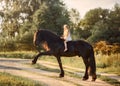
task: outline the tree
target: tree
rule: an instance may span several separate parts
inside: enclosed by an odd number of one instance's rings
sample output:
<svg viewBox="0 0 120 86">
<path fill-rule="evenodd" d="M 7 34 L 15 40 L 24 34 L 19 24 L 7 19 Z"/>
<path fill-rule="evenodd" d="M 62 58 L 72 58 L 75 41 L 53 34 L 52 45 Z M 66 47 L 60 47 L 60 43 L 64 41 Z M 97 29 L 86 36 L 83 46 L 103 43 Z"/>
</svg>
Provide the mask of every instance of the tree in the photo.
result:
<svg viewBox="0 0 120 86">
<path fill-rule="evenodd" d="M 36 9 L 38 9 L 40 4 L 41 4 L 40 1 L 42 0 L 29 0 L 31 1 L 27 0 L 0 0 L 0 3 L 4 3 L 4 4 L 1 10 L 1 13 L 0 13 L 2 17 L 2 22 L 1 26 L 2 24 L 1 28 L 3 29 L 3 32 L 7 32 L 7 35 L 10 37 L 14 37 L 14 33 L 17 32 L 19 32 L 19 29 L 21 26 L 22 25 L 27 21 L 31 22 L 32 20 L 31 16 L 32 16 Z M 32 10 L 31 8 L 32 6 Z"/>
<path fill-rule="evenodd" d="M 100 21 L 98 22 L 94 25 L 92 31 L 91 29 L 92 35 L 88 38 L 88 42 L 89 41 L 93 43 L 101 41 L 101 40 L 104 41 L 111 43 L 120 43 L 120 33 L 119 35 L 120 31 L 120 30 L 116 29 L 110 28 L 108 24 L 103 22 L 104 21 Z"/>
<path fill-rule="evenodd" d="M 69 12 L 70 17 L 70 21 L 75 25 L 73 26 L 78 26 L 78 25 L 80 21 L 80 16 L 79 12 L 75 9 L 72 8 Z"/>
<path fill-rule="evenodd" d="M 52 1 L 48 0 L 45 0 L 40 7 L 40 9 L 39 9 L 34 13 L 33 17 L 33 21 L 37 27 L 37 28 L 41 29 L 40 28 L 44 29 L 48 29 L 53 31 L 57 33 L 58 35 L 62 34 L 62 30 L 61 29 L 63 25 L 70 22 L 69 19 L 68 11 L 66 10 L 64 5 L 61 1 L 60 3 L 60 0 L 50 0 Z"/>
<path fill-rule="evenodd" d="M 60 35 L 62 34 L 62 29 L 63 24 L 67 23 L 71 22 L 70 21 L 67 9 L 66 10 L 64 3 L 59 0 L 0 0 L 0 3 L 4 3 L 4 5 L 2 5 L 2 9 L 0 9 L 0 16 L 2 23 L 0 28 L 1 28 L 4 38 L 6 40 L 9 38 L 7 37 L 11 38 L 11 41 L 18 43 L 27 44 L 26 46 L 29 46 L 29 44 L 32 44 L 33 34 L 36 29 L 40 29 L 40 28 L 44 29 L 48 29 L 53 31 Z M 18 36 L 16 38 L 15 35 L 16 31 L 18 34 Z M 14 40 L 16 40 L 16 41 L 12 41 Z"/>
<path fill-rule="evenodd" d="M 108 28 L 108 24 L 107 24 L 102 21 L 100 21 L 98 22 L 94 25 L 92 30 L 91 31 L 92 34 L 87 40 L 91 42 L 92 43 L 99 42 L 97 41 L 104 40 L 104 41 L 107 40 L 108 37 L 105 37 L 109 35 L 105 33 L 108 31 L 109 31 Z"/>
<path fill-rule="evenodd" d="M 120 4 L 115 4 L 114 7 L 110 12 L 109 17 L 108 15 L 109 20 L 109 24 L 111 28 L 120 28 Z"/>
<path fill-rule="evenodd" d="M 79 25 L 80 19 L 80 15 L 78 11 L 77 10 L 72 8 L 72 10 L 71 8 L 69 12 L 70 18 L 70 22 L 71 20 L 70 26 L 73 40 L 79 39 L 80 37 L 79 33 L 81 29 L 80 29 Z"/>
<path fill-rule="evenodd" d="M 119 36 L 120 30 L 120 6 L 119 4 L 115 4 L 114 8 L 111 10 L 107 9 L 97 8 L 91 10 L 86 13 L 85 18 L 80 21 L 80 26 L 84 29 L 82 30 L 86 30 L 90 32 L 91 34 L 91 36 L 90 34 L 87 40 L 93 43 L 97 42 L 101 40 L 108 41 L 106 42 L 113 43 L 120 43 L 120 34 Z"/>
<path fill-rule="evenodd" d="M 93 9 L 87 12 L 85 15 L 84 20 L 83 18 L 80 22 L 80 24 L 84 29 L 88 29 L 88 30 L 92 29 L 92 26 L 95 25 L 96 22 L 103 20 L 105 22 L 108 17 L 109 11 L 108 9 L 96 8 L 94 9 Z"/>
</svg>

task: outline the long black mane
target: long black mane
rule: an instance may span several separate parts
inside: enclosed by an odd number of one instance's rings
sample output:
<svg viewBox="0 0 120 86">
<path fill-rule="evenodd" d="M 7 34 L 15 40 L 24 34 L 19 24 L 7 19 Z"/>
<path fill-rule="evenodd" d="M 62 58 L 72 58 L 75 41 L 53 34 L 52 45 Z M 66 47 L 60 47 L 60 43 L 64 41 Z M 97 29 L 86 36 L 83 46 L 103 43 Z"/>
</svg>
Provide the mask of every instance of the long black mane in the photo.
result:
<svg viewBox="0 0 120 86">
<path fill-rule="evenodd" d="M 39 32 L 39 34 L 43 37 L 44 37 L 45 40 L 54 41 L 61 41 L 64 40 L 59 37 L 61 36 L 59 36 L 53 32 L 49 30 L 45 30 L 41 29 L 37 31 Z"/>
<path fill-rule="evenodd" d="M 35 37 L 33 38 L 37 41 L 33 43 L 36 45 L 40 45 L 38 44 L 45 45 L 42 47 L 46 50 L 50 49 L 52 51 L 50 52 L 58 53 L 63 52 L 64 48 L 64 40 L 60 38 L 61 37 L 56 34 L 48 30 L 45 30 L 41 29 L 39 30 L 35 33 Z M 44 47 L 45 46 L 47 47 Z M 47 48 L 49 49 L 46 49 Z"/>
</svg>

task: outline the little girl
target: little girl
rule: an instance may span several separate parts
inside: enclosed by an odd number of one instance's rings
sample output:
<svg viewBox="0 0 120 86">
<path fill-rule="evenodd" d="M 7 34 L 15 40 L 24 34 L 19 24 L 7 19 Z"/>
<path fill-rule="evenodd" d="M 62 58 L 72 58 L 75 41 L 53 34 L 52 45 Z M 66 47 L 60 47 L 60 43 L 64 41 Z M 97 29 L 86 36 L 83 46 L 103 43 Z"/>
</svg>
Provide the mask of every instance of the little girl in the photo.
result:
<svg viewBox="0 0 120 86">
<path fill-rule="evenodd" d="M 65 47 L 64 52 L 68 50 L 67 47 L 67 41 L 71 41 L 72 40 L 69 27 L 66 23 L 63 27 L 64 30 L 63 35 L 63 39 L 65 39 L 64 43 Z"/>
</svg>

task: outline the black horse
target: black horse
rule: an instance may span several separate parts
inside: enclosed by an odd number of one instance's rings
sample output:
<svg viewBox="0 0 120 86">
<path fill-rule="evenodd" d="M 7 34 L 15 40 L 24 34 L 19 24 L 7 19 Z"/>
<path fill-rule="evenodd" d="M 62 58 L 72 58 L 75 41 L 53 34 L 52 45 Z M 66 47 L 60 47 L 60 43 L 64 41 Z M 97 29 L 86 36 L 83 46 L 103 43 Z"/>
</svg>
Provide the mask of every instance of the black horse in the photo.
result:
<svg viewBox="0 0 120 86">
<path fill-rule="evenodd" d="M 35 46 L 37 46 L 42 45 L 45 50 L 45 52 L 39 52 L 39 54 L 33 59 L 32 64 L 35 64 L 39 56 L 46 55 L 52 55 L 56 57 L 59 64 L 60 70 L 61 70 L 60 75 L 60 77 L 64 77 L 64 71 L 62 65 L 61 58 L 59 57 L 63 56 L 67 57 L 78 56 L 80 57 L 81 56 L 84 62 L 86 68 L 85 73 L 83 79 L 83 80 L 87 80 L 89 78 L 89 74 L 90 73 L 91 76 L 92 74 L 92 81 L 95 81 L 97 77 L 96 76 L 96 66 L 94 54 L 93 47 L 88 43 L 84 41 L 80 40 L 75 41 L 71 41 L 67 42 L 67 45 L 68 49 L 65 53 L 64 50 L 64 40 L 62 39 L 57 35 L 50 31 L 46 30 L 39 30 L 37 31 L 36 31 L 34 35 L 34 39 L 33 42 Z M 88 70 L 89 72 L 88 74 Z"/>
</svg>

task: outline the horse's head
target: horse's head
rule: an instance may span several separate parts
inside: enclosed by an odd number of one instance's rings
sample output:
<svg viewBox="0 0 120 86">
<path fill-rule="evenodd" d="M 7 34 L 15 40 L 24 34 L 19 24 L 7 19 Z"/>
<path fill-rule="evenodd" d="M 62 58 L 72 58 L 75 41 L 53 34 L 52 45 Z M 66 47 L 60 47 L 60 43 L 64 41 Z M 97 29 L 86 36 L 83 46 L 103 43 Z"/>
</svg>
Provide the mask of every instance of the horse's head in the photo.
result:
<svg viewBox="0 0 120 86">
<path fill-rule="evenodd" d="M 59 36 L 48 30 L 43 30 L 41 29 L 37 31 L 34 33 L 33 43 L 35 46 L 39 46 L 39 45 L 44 43 L 47 42 L 47 44 L 51 44 L 52 42 L 52 44 L 58 42 L 62 42 L 64 40 L 59 37 Z"/>
<path fill-rule="evenodd" d="M 39 46 L 39 45 L 41 42 L 39 30 L 35 32 L 34 35 L 33 39 L 33 43 L 35 46 Z"/>
</svg>

